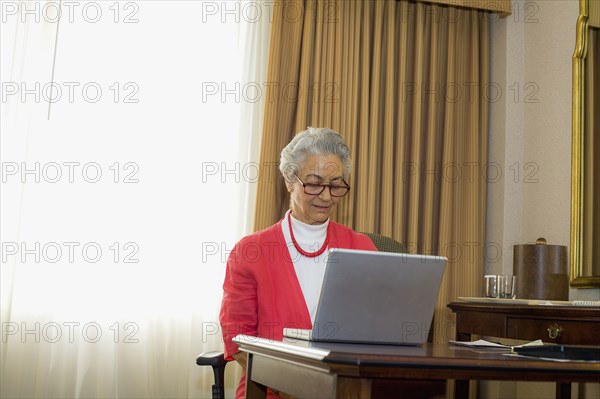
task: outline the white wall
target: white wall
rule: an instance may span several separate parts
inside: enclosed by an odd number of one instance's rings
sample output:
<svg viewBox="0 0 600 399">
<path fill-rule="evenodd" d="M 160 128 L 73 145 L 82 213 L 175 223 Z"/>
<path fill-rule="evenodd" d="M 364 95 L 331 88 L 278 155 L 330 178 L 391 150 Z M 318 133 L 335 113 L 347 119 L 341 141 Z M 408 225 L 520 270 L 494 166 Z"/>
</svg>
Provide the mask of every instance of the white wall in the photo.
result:
<svg viewBox="0 0 600 399">
<path fill-rule="evenodd" d="M 493 21 L 491 28 L 491 82 L 502 89 L 502 95 L 491 103 L 490 121 L 489 162 L 499 164 L 503 172 L 503 179 L 488 184 L 487 241 L 498 245 L 502 250 L 502 257 L 488 252 L 485 272 L 495 274 L 513 272 L 513 244 L 533 243 L 538 237 L 546 237 L 548 244 L 570 245 L 570 213 L 572 58 L 575 42 L 575 26 L 579 10 L 577 0 L 533 1 L 513 1 L 513 12 L 511 16 Z M 488 398 L 514 397 L 531 398 L 553 397 L 555 384 L 535 383 L 501 383 L 482 383 L 482 396 Z M 571 289 L 570 299 L 600 299 L 600 289 Z M 598 383 L 580 390 L 579 397 L 593 397 L 598 394 Z"/>
<path fill-rule="evenodd" d="M 491 79 L 493 86 L 501 89 L 501 96 L 491 95 L 489 162 L 500 164 L 503 175 L 501 180 L 491 179 L 488 188 L 488 215 L 487 240 L 502 247 L 502 256 L 497 256 L 489 250 L 485 273 L 512 273 L 513 244 L 533 243 L 538 237 L 546 237 L 548 244 L 569 245 L 570 235 L 571 116 L 572 86 L 571 63 L 575 42 L 575 26 L 578 13 L 578 2 L 573 0 L 537 1 L 514 1 L 512 16 L 491 22 Z M 571 289 L 570 299 L 600 299 L 600 289 Z"/>
</svg>

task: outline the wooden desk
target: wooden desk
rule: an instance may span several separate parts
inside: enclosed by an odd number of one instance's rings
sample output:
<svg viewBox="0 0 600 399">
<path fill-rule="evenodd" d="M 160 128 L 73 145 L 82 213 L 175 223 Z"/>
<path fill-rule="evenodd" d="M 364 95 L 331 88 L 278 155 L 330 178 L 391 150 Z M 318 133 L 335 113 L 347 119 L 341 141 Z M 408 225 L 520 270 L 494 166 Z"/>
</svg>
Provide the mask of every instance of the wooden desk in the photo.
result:
<svg viewBox="0 0 600 399">
<path fill-rule="evenodd" d="M 454 302 L 447 305 L 456 315 L 456 339 L 462 341 L 469 341 L 473 335 L 526 340 L 533 340 L 540 339 L 546 343 L 551 343 L 571 345 L 600 345 L 600 309 L 591 307 L 499 304 L 481 303 Z M 570 383 L 557 384 L 557 398 L 570 398 Z M 468 389 L 466 381 L 456 382 L 456 390 L 459 395 Z"/>
<path fill-rule="evenodd" d="M 507 357 L 497 352 L 481 351 L 445 344 L 427 344 L 421 347 L 374 345 L 291 342 L 284 342 L 239 335 L 234 340 L 248 356 L 246 387 L 246 398 L 266 398 L 266 386 L 299 398 L 367 398 L 376 397 L 378 383 L 398 380 L 429 379 L 478 379 L 501 380 L 552 381 L 563 382 L 600 381 L 600 363 L 562 363 L 531 359 Z"/>
<path fill-rule="evenodd" d="M 472 335 L 488 336 L 526 340 L 533 340 L 540 339 L 546 343 L 552 343 L 574 345 L 600 345 L 600 309 L 591 307 L 533 305 L 514 305 L 458 302 L 454 302 L 447 305 L 456 315 L 456 339 L 464 341 L 470 340 Z"/>
</svg>

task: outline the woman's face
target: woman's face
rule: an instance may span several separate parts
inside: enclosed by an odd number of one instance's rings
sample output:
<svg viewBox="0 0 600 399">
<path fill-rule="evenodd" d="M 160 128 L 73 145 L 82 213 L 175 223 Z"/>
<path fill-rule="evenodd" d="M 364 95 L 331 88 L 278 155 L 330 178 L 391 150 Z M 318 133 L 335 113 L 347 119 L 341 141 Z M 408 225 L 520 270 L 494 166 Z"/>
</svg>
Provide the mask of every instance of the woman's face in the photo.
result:
<svg viewBox="0 0 600 399">
<path fill-rule="evenodd" d="M 332 197 L 330 191 L 327 187 L 318 195 L 312 195 L 304 193 L 304 188 L 300 181 L 295 176 L 291 182 L 286 182 L 288 190 L 291 194 L 291 203 L 292 215 L 297 219 L 308 224 L 320 224 L 325 222 L 329 218 L 341 197 Z M 306 184 L 327 184 L 344 185 L 343 178 L 343 166 L 340 158 L 336 155 L 313 155 L 305 160 L 297 174 L 298 178 Z"/>
</svg>

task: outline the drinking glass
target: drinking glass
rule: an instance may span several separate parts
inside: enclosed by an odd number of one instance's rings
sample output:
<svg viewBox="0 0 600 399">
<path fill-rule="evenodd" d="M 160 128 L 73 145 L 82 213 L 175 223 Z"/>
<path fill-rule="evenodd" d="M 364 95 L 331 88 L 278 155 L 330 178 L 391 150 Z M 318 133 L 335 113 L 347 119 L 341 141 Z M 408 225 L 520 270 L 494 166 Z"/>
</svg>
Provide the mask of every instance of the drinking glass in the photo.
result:
<svg viewBox="0 0 600 399">
<path fill-rule="evenodd" d="M 485 275 L 484 278 L 484 293 L 485 297 L 492 298 L 497 298 L 498 294 L 497 275 Z"/>
<path fill-rule="evenodd" d="M 499 298 L 510 299 L 516 299 L 516 276 L 510 275 L 499 275 L 497 279 L 498 295 Z"/>
</svg>

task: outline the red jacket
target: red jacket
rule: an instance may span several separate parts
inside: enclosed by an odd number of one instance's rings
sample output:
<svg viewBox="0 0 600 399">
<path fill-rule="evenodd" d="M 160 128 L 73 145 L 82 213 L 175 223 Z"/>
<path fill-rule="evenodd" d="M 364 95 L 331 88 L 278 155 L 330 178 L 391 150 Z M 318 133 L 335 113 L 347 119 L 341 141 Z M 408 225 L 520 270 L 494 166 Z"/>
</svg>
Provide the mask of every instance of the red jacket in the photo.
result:
<svg viewBox="0 0 600 399">
<path fill-rule="evenodd" d="M 268 228 L 245 237 L 236 244 L 228 259 L 225 280 L 223 286 L 224 291 L 220 316 L 220 320 L 225 346 L 225 358 L 232 361 L 232 355 L 239 351 L 238 346 L 231 339 L 239 334 L 243 334 L 277 340 L 283 340 L 283 327 L 312 329 L 309 312 L 283 235 L 280 222 Z M 376 251 L 374 244 L 367 236 L 357 233 L 342 225 L 329 221 L 329 248 L 341 248 L 371 250 Z M 235 397 L 244 394 L 244 376 Z"/>
</svg>

